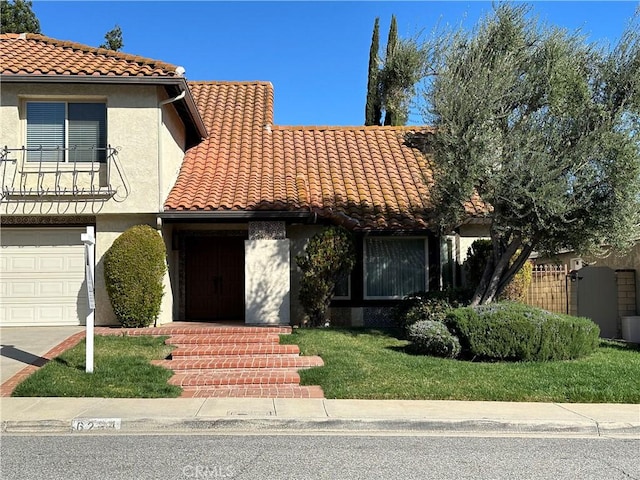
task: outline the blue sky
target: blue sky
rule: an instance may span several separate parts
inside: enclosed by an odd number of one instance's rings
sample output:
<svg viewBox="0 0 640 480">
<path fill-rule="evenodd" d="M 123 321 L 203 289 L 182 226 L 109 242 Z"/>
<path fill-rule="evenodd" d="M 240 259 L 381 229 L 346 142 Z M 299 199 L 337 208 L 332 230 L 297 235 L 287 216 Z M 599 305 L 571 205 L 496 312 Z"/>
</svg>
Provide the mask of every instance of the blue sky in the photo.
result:
<svg viewBox="0 0 640 480">
<path fill-rule="evenodd" d="M 42 33 L 51 37 L 97 46 L 104 41 L 104 34 L 118 24 L 123 30 L 124 52 L 152 58 L 183 66 L 188 80 L 263 80 L 272 82 L 275 89 L 275 123 L 282 125 L 363 125 L 369 50 L 374 19 L 380 17 L 381 53 L 387 36 L 391 14 L 396 14 L 400 37 L 410 37 L 422 31 L 431 32 L 436 24 L 473 26 L 480 17 L 491 10 L 491 1 L 425 1 L 287 2 L 141 1 L 65 1 L 34 0 L 33 9 L 40 21 Z M 565 27 L 570 30 L 580 29 L 593 42 L 615 43 L 640 2 L 583 1 L 579 2 L 546 1 L 532 3 L 534 13 L 548 23 Z M 410 124 L 423 123 L 419 115 L 411 115 Z"/>
</svg>

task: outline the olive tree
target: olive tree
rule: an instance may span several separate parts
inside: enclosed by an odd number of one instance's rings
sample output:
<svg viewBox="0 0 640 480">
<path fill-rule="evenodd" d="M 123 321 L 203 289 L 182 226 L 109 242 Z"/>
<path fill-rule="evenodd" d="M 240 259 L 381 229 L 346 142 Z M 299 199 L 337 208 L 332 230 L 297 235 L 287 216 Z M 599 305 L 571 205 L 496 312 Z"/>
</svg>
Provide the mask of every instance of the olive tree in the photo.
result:
<svg viewBox="0 0 640 480">
<path fill-rule="evenodd" d="M 424 85 L 425 120 L 437 128 L 423 145 L 433 167 L 432 199 L 438 220 L 443 229 L 458 225 L 471 215 L 482 217 L 490 224 L 491 254 L 471 304 L 489 303 L 497 297 L 534 250 L 552 254 L 566 248 L 581 253 L 601 251 L 602 247 L 623 250 L 638 238 L 640 181 L 640 32 L 637 15 L 613 49 L 589 43 L 580 35 L 542 24 L 532 16 L 528 5 L 499 4 L 473 31 L 457 30 L 440 37 L 426 48 L 433 74 Z"/>
</svg>

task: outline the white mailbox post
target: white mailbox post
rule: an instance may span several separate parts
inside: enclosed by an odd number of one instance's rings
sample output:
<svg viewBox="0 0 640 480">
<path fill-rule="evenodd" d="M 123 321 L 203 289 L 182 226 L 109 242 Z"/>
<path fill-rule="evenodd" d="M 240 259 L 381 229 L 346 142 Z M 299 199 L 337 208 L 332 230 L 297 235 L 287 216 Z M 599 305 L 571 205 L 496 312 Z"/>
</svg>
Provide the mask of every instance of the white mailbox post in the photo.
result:
<svg viewBox="0 0 640 480">
<path fill-rule="evenodd" d="M 88 303 L 88 313 L 86 319 L 86 373 L 92 373 L 94 368 L 94 330 L 95 296 L 94 284 L 95 276 L 95 228 L 92 226 L 87 226 L 86 233 L 81 234 L 81 240 L 84 244 L 85 248 L 85 267 L 86 283 Z"/>
</svg>

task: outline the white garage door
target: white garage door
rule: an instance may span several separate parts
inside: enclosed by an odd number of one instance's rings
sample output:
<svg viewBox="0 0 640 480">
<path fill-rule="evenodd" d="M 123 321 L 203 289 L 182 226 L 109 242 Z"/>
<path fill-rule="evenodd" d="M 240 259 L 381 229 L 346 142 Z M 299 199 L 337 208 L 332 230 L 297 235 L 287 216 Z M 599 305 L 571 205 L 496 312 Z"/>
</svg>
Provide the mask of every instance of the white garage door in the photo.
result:
<svg viewBox="0 0 640 480">
<path fill-rule="evenodd" d="M 87 300 L 84 281 L 84 248 L 79 236 L 86 230 L 81 228 L 3 228 L 0 235 L 0 326 L 45 326 L 78 325 L 85 323 L 87 310 Z"/>
</svg>

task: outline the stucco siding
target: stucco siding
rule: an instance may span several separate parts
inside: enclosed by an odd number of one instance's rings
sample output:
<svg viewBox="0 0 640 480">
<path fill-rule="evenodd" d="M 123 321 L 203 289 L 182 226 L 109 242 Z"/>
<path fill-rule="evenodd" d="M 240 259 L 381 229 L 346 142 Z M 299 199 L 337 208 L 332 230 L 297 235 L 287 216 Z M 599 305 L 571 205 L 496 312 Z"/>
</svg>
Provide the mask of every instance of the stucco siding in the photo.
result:
<svg viewBox="0 0 640 480">
<path fill-rule="evenodd" d="M 107 144 L 118 150 L 114 163 L 110 163 L 110 184 L 116 195 L 109 198 L 97 198 L 85 194 L 78 196 L 69 195 L 40 197 L 29 195 L 3 202 L 0 206 L 0 214 L 77 214 L 146 213 L 159 211 L 158 179 L 159 121 L 158 102 L 166 96 L 160 87 L 140 85 L 113 85 L 13 84 L 4 82 L 2 90 L 0 113 L 0 144 L 13 148 L 19 148 L 26 144 L 25 104 L 26 100 L 41 100 L 76 101 L 90 100 L 107 102 Z M 162 161 L 164 171 L 161 188 L 162 201 L 174 182 L 183 157 L 185 138 L 184 127 L 170 104 L 163 108 L 164 127 L 161 138 Z M 71 165 L 45 165 L 47 169 L 71 170 Z M 35 169 L 37 164 L 24 166 L 26 171 Z M 100 175 L 105 175 L 102 165 Z"/>
</svg>

